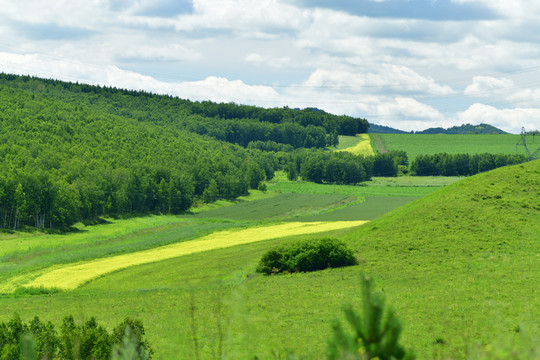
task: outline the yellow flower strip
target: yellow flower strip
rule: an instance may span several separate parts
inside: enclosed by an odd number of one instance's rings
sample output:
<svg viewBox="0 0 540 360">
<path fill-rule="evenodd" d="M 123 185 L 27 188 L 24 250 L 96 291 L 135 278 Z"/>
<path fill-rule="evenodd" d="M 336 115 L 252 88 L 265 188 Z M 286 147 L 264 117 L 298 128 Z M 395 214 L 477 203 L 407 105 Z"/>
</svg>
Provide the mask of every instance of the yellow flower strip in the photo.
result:
<svg viewBox="0 0 540 360">
<path fill-rule="evenodd" d="M 43 273 L 31 281 L 24 284 L 23 287 L 33 287 L 56 288 L 67 290 L 73 289 L 93 279 L 118 270 L 133 266 L 169 259 L 194 253 L 272 239 L 296 235 L 309 234 L 342 229 L 362 225 L 367 221 L 339 221 L 335 222 L 292 222 L 262 227 L 258 227 L 235 231 L 222 231 L 214 233 L 196 240 L 178 243 L 143 251 L 121 255 L 60 267 L 56 267 Z"/>
<path fill-rule="evenodd" d="M 351 147 L 344 149 L 338 151 L 345 151 L 358 155 L 371 156 L 375 155 L 372 146 L 371 146 L 369 134 L 357 134 L 356 136 L 360 138 L 360 141 L 355 145 Z"/>
</svg>

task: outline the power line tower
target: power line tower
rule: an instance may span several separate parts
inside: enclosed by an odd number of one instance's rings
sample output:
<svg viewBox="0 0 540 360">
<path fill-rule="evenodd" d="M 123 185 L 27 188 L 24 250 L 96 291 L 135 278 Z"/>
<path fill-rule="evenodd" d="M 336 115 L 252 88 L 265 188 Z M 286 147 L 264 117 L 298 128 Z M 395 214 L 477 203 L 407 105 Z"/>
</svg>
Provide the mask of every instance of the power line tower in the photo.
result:
<svg viewBox="0 0 540 360">
<path fill-rule="evenodd" d="M 537 159 L 537 157 L 540 152 L 540 147 L 533 152 L 530 151 L 527 145 L 526 139 L 527 133 L 524 127 L 522 127 L 521 136 L 523 144 L 524 147 L 527 153 L 529 161 Z M 535 133 L 532 133 L 533 138 L 533 142 L 534 144 L 534 139 Z"/>
</svg>

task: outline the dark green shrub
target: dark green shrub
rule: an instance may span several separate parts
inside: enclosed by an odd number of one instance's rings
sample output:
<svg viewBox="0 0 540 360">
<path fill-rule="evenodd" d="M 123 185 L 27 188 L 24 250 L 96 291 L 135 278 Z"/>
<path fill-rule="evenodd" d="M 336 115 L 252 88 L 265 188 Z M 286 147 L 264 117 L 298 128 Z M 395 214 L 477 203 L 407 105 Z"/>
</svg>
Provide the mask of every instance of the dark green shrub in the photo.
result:
<svg viewBox="0 0 540 360">
<path fill-rule="evenodd" d="M 256 271 L 267 275 L 285 272 L 306 272 L 346 266 L 356 265 L 358 263 L 352 251 L 348 248 L 344 242 L 335 239 L 326 238 L 322 239 L 303 241 L 292 244 L 268 251 L 263 255 Z"/>
</svg>

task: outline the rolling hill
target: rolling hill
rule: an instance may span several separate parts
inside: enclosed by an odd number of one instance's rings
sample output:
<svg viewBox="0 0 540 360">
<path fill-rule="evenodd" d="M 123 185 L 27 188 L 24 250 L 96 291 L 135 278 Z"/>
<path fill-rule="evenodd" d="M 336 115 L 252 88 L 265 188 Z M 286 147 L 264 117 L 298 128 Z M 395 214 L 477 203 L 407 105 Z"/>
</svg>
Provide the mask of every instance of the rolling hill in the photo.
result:
<svg viewBox="0 0 540 360">
<path fill-rule="evenodd" d="M 464 124 L 460 126 L 456 126 L 448 128 L 440 128 L 442 127 L 430 128 L 422 131 L 414 132 L 417 134 L 506 134 L 508 133 L 491 125 L 483 123 L 478 125 Z"/>
</svg>

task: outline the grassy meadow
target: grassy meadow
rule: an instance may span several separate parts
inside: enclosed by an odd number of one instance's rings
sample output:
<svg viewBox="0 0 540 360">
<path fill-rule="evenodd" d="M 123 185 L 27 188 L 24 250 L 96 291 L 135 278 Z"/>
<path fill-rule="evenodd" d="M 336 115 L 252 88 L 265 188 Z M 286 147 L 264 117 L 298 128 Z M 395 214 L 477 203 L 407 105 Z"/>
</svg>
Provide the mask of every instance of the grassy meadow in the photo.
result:
<svg viewBox="0 0 540 360">
<path fill-rule="evenodd" d="M 19 276 L 83 264 L 146 254 L 202 243 L 207 239 L 238 229 L 229 241 L 238 241 L 239 245 L 159 259 L 104 274 L 71 290 L 54 292 L 22 290 L 0 295 L 0 320 L 7 321 L 16 311 L 25 320 L 37 315 L 56 324 L 67 314 L 73 314 L 79 322 L 96 315 L 99 322 L 111 327 L 126 316 L 141 318 L 157 359 L 199 358 L 260 359 L 283 359 L 291 350 L 301 359 L 323 359 L 333 319 L 343 319 L 342 307 L 346 302 L 360 307 L 360 274 L 367 273 L 375 278 L 377 291 L 382 292 L 403 323 L 403 343 L 414 349 L 419 359 L 458 359 L 475 358 L 475 352 L 507 346 L 523 351 L 539 344 L 540 280 L 540 160 L 516 166 L 503 168 L 468 178 L 378 178 L 358 186 L 341 186 L 285 181 L 281 173 L 268 184 L 267 194 L 256 193 L 254 202 L 241 201 L 176 217 L 162 216 L 110 221 L 104 224 L 82 228 L 77 232 L 59 235 L 17 233 L 0 235 L 1 273 L 0 286 Z M 289 275 L 265 276 L 255 273 L 257 263 L 264 252 L 278 245 L 315 237 L 334 237 L 345 241 L 355 252 L 361 264 L 352 267 Z M 372 220 L 366 224 L 348 223 L 353 227 L 323 228 L 316 234 L 284 232 L 279 226 L 295 227 L 298 221 L 312 222 L 304 227 L 317 226 L 316 221 L 341 221 L 345 220 Z"/>
<path fill-rule="evenodd" d="M 370 136 L 380 140 L 385 150 L 389 151 L 394 150 L 403 150 L 407 152 L 410 162 L 415 159 L 418 155 L 442 153 L 445 152 L 449 154 L 465 153 L 474 154 L 478 153 L 509 154 L 526 154 L 520 135 L 505 134 L 475 135 L 477 134 L 455 135 L 437 134 L 433 135 L 429 134 L 371 134 Z M 540 144 L 535 144 L 536 149 Z"/>
</svg>

